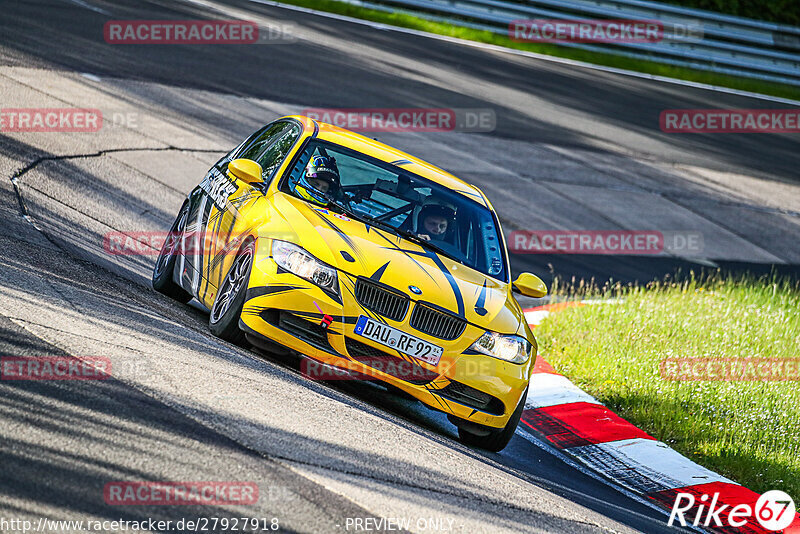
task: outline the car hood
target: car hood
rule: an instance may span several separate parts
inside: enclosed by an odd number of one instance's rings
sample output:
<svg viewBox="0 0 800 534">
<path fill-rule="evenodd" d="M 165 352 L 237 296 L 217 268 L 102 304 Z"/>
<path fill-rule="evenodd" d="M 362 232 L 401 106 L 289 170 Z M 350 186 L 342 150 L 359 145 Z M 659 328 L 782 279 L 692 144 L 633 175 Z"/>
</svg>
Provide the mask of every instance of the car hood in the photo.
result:
<svg viewBox="0 0 800 534">
<path fill-rule="evenodd" d="M 412 300 L 429 302 L 452 311 L 474 325 L 502 333 L 522 333 L 524 317 L 520 308 L 511 295 L 509 284 L 502 283 L 421 246 L 374 227 L 320 207 L 315 207 L 297 198 L 278 192 L 270 198 L 279 220 L 271 220 L 260 235 L 290 241 L 301 246 L 319 259 L 352 276 L 364 276 L 379 281 L 408 295 Z M 343 284 L 343 291 L 352 291 L 352 285 Z M 418 295 L 411 290 L 410 285 L 419 289 Z"/>
</svg>

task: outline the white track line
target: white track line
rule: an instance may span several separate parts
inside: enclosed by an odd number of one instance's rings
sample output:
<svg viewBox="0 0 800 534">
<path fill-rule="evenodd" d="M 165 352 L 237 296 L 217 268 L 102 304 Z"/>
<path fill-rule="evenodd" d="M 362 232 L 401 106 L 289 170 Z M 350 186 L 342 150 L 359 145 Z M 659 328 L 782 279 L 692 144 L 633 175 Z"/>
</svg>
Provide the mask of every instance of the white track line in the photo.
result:
<svg viewBox="0 0 800 534">
<path fill-rule="evenodd" d="M 540 325 L 543 320 L 551 313 L 549 310 L 535 310 L 531 311 L 524 311 L 525 318 L 531 328 L 535 327 Z"/>
<path fill-rule="evenodd" d="M 381 30 L 400 32 L 473 47 L 482 49 L 538 59 L 573 66 L 678 85 L 724 93 L 778 103 L 800 106 L 800 101 L 706 84 L 605 66 L 542 54 L 483 43 L 385 24 L 283 3 L 270 0 L 248 0 L 253 3 L 277 7 L 367 26 Z M 184 0 L 194 3 L 200 2 L 189 0 Z"/>
<path fill-rule="evenodd" d="M 96 12 L 104 15 L 111 16 L 111 13 L 101 8 L 92 5 L 82 0 L 65 0 L 79 6 Z"/>
<path fill-rule="evenodd" d="M 584 402 L 594 404 L 601 404 L 599 401 L 573 384 L 569 379 L 563 376 L 549 373 L 534 373 L 531 378 L 531 384 L 529 388 L 529 394 L 526 403 L 526 408 L 539 408 L 559 405 L 580 402 Z"/>
</svg>

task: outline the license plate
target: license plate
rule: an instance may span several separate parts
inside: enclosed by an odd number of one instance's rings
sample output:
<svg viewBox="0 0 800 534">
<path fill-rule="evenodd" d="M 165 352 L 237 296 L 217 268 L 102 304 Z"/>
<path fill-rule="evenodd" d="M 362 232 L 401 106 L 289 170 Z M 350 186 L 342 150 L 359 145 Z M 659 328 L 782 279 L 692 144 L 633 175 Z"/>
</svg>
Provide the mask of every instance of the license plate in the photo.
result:
<svg viewBox="0 0 800 534">
<path fill-rule="evenodd" d="M 362 315 L 357 321 L 354 332 L 362 336 L 432 365 L 437 365 L 443 353 L 443 348 L 389 326 L 376 321 Z"/>
</svg>

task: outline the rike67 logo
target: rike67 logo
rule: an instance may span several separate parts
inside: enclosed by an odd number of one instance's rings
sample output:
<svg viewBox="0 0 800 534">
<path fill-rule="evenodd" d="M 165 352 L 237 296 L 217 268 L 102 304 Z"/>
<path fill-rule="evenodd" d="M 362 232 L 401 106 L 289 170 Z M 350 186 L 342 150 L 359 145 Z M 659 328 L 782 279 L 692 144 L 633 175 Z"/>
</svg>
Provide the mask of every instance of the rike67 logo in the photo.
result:
<svg viewBox="0 0 800 534">
<path fill-rule="evenodd" d="M 761 495 L 755 504 L 754 508 L 749 504 L 739 504 L 734 506 L 719 503 L 719 493 L 715 493 L 712 497 L 705 494 L 696 499 L 695 495 L 688 493 L 678 493 L 668 521 L 668 526 L 673 526 L 676 520 L 685 527 L 689 524 L 702 527 L 729 527 L 740 528 L 756 522 L 764 529 L 768 531 L 782 531 L 791 525 L 796 517 L 796 510 L 794 500 L 786 493 L 779 490 L 772 490 Z"/>
</svg>

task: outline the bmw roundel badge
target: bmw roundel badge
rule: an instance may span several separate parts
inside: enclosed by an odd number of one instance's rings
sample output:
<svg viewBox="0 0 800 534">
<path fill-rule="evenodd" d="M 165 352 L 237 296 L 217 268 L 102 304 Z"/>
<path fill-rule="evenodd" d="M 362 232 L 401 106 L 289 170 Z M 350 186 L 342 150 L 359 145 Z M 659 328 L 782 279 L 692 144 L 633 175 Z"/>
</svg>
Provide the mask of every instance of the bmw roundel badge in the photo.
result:
<svg viewBox="0 0 800 534">
<path fill-rule="evenodd" d="M 422 294 L 422 290 L 416 286 L 412 285 L 408 286 L 408 288 L 410 291 L 416 295 L 418 295 Z"/>
</svg>

